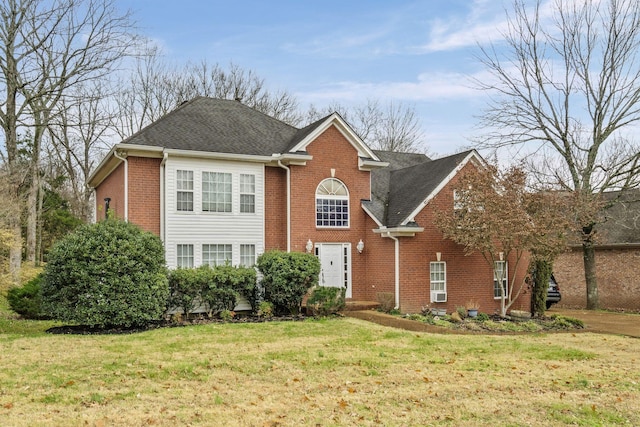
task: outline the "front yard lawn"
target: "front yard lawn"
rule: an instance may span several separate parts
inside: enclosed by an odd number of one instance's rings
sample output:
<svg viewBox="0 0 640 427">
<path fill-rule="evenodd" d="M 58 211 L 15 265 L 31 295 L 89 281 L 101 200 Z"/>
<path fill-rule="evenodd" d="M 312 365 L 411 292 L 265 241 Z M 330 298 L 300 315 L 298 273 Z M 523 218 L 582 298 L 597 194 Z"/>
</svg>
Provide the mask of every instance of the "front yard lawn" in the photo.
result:
<svg viewBox="0 0 640 427">
<path fill-rule="evenodd" d="M 640 372 L 637 368 L 640 343 L 638 339 L 588 333 L 573 333 L 501 336 L 428 334 L 398 330 L 351 318 L 249 324 L 235 323 L 166 328 L 126 335 L 54 335 L 43 333 L 52 323 L 34 322 L 28 327 L 11 326 L 4 317 L 0 321 L 0 418 L 6 426 L 57 425 L 252 425 L 256 426 L 319 425 L 588 425 L 640 425 Z"/>
</svg>

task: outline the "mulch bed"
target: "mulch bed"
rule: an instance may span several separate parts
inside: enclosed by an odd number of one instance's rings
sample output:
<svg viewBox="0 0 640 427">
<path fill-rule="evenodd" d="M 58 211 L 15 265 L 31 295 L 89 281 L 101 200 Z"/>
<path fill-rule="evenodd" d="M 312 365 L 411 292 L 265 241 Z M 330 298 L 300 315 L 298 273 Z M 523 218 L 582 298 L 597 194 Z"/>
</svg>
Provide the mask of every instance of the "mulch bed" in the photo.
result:
<svg viewBox="0 0 640 427">
<path fill-rule="evenodd" d="M 313 317 L 304 315 L 274 316 L 268 318 L 248 315 L 239 315 L 229 320 L 224 320 L 217 318 L 209 318 L 205 316 L 200 316 L 192 319 L 180 321 L 165 320 L 154 322 L 144 326 L 122 327 L 95 327 L 84 325 L 66 325 L 47 329 L 46 332 L 52 334 L 100 335 L 121 334 L 129 334 L 170 327 L 179 327 L 217 323 L 259 323 L 275 321 L 302 321 Z"/>
</svg>

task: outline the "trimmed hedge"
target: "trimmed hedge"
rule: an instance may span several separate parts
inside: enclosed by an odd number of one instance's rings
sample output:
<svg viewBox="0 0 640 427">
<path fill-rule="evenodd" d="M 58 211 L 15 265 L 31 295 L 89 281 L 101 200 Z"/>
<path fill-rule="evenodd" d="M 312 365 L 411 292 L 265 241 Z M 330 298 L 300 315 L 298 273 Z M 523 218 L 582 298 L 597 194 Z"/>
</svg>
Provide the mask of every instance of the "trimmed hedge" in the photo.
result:
<svg viewBox="0 0 640 427">
<path fill-rule="evenodd" d="M 169 274 L 169 283 L 170 293 L 169 306 L 171 310 L 182 309 L 183 314 L 187 316 L 192 313 L 203 304 L 206 304 L 210 314 L 218 314 L 226 310 L 233 310 L 240 295 L 246 297 L 254 308 L 255 302 L 253 298 L 256 287 L 256 272 L 254 268 L 236 267 L 226 264 L 221 266 L 211 267 L 206 265 L 197 268 L 172 270 Z"/>
<path fill-rule="evenodd" d="M 41 282 L 42 309 L 45 314 L 62 321 L 77 323 L 93 327 L 126 327 L 143 326 L 161 318 L 165 311 L 169 293 L 166 274 L 163 245 L 158 237 L 130 223 L 115 219 L 111 219 L 94 224 L 81 226 L 59 242 L 51 249 Z"/>
<path fill-rule="evenodd" d="M 258 257 L 257 266 L 263 276 L 262 283 L 264 294 L 264 299 L 273 303 L 276 314 L 294 314 L 300 312 L 303 298 L 309 289 L 318 284 L 320 265 L 318 258 L 311 254 L 295 252 L 273 251 L 268 251 Z"/>
</svg>

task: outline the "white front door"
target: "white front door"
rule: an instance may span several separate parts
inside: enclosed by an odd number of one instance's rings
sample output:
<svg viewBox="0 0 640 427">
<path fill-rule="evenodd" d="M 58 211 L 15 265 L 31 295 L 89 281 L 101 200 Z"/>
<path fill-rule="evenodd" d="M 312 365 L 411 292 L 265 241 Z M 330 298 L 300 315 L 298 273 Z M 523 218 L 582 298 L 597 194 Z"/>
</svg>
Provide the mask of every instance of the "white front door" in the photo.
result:
<svg viewBox="0 0 640 427">
<path fill-rule="evenodd" d="M 321 265 L 319 281 L 320 286 L 346 287 L 346 297 L 350 299 L 352 294 L 351 285 L 350 254 L 350 243 L 320 243 L 316 245 L 316 254 L 319 258 Z"/>
</svg>

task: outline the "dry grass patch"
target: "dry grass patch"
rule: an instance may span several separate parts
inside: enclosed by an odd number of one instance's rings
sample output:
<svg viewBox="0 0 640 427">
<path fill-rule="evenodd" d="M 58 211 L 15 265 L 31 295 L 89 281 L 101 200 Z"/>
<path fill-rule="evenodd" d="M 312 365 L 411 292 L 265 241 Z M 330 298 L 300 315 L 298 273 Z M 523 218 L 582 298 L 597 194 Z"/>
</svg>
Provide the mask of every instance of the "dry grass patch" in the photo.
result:
<svg viewBox="0 0 640 427">
<path fill-rule="evenodd" d="M 0 418 L 6 426 L 49 425 L 269 425 L 559 425 L 640 425 L 640 373 L 637 369 L 640 339 L 584 333 L 529 336 L 453 336 L 401 331 L 347 318 L 315 321 L 250 324 L 217 324 L 156 330 L 124 336 L 56 336 L 41 334 L 22 336 L 0 334 L 2 365 L 0 369 Z"/>
</svg>

